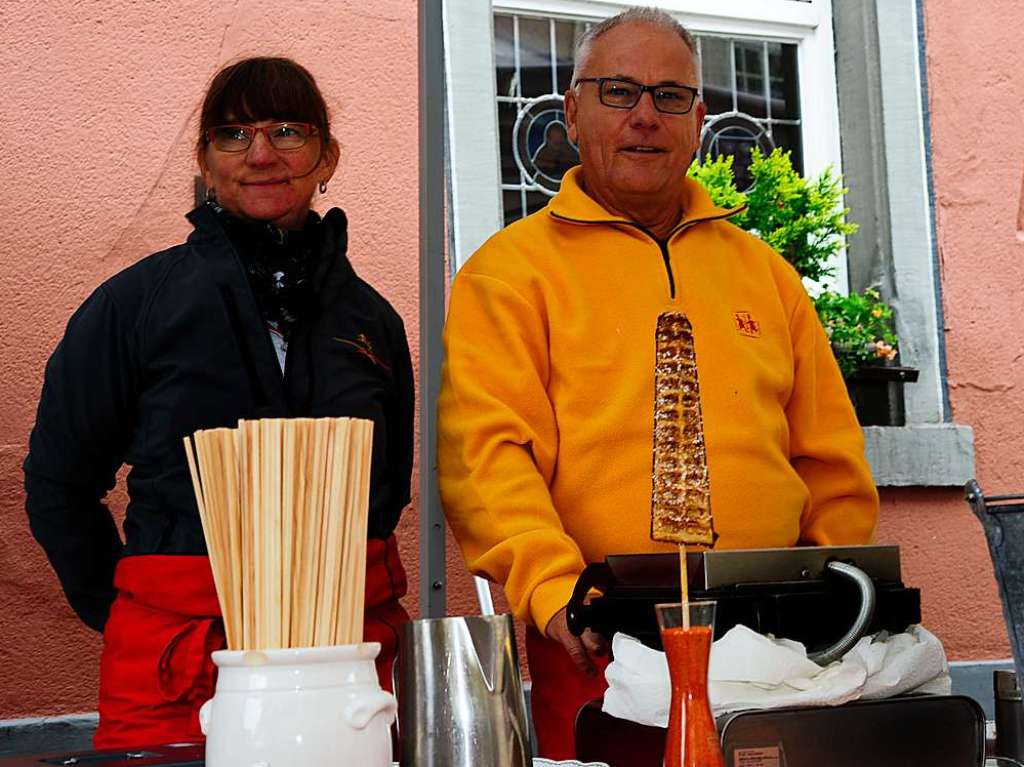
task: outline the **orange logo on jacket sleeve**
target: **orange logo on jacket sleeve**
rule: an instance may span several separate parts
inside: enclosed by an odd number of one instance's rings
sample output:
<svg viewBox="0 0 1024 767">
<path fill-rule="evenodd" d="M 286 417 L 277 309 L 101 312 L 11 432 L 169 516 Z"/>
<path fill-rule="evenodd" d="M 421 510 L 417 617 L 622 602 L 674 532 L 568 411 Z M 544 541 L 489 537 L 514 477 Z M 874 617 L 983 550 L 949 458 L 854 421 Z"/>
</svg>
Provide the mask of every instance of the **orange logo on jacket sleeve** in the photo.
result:
<svg viewBox="0 0 1024 767">
<path fill-rule="evenodd" d="M 748 337 L 755 338 L 760 337 L 761 330 L 759 322 L 748 312 L 743 311 L 741 312 L 735 312 L 734 316 L 736 328 L 739 333 Z"/>
<path fill-rule="evenodd" d="M 359 333 L 355 342 L 351 340 L 338 337 L 334 337 L 335 341 L 349 346 L 368 359 L 374 364 L 386 371 L 391 373 L 391 367 L 378 357 L 374 350 L 371 342 L 365 334 Z"/>
</svg>

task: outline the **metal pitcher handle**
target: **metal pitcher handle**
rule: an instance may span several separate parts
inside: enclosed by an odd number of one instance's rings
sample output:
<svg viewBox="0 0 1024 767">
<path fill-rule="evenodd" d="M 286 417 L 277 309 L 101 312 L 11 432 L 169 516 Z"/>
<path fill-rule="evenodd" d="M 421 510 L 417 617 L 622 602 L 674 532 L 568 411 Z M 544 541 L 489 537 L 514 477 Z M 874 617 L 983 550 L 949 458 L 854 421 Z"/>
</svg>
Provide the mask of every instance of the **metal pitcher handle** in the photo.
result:
<svg viewBox="0 0 1024 767">
<path fill-rule="evenodd" d="M 870 577 L 861 569 L 841 561 L 831 561 L 825 567 L 838 575 L 850 580 L 857 586 L 861 596 L 861 604 L 856 619 L 847 633 L 834 644 L 824 650 L 808 655 L 811 660 L 823 666 L 839 659 L 849 651 L 865 633 L 874 615 L 876 596 L 874 585 Z"/>
</svg>

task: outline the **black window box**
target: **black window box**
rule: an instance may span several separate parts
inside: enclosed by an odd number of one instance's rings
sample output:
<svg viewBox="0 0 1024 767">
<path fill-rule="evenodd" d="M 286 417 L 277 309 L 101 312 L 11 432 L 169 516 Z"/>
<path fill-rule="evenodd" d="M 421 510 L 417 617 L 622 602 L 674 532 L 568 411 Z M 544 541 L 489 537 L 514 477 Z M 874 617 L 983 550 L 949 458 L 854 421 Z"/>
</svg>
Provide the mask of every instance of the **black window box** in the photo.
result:
<svg viewBox="0 0 1024 767">
<path fill-rule="evenodd" d="M 918 381 L 919 370 L 915 368 L 896 365 L 864 365 L 845 381 L 860 424 L 864 426 L 905 426 L 904 384 Z"/>
</svg>

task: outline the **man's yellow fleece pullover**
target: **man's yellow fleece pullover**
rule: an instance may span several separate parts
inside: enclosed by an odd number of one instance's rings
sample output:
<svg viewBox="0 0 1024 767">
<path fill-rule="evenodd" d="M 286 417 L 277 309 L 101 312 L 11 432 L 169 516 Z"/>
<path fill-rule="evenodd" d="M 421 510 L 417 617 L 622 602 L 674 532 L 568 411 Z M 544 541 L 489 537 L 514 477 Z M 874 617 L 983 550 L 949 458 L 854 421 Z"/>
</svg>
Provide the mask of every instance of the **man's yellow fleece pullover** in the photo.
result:
<svg viewBox="0 0 1024 767">
<path fill-rule="evenodd" d="M 560 193 L 542 210 L 507 227 L 482 246 L 458 273 L 453 285 L 445 334 L 446 358 L 439 404 L 438 464 L 441 495 L 449 523 L 472 571 L 502 584 L 514 612 L 543 631 L 551 617 L 566 604 L 583 567 L 610 554 L 667 551 L 674 547 L 650 540 L 656 327 L 660 313 L 681 312 L 692 322 L 717 549 L 867 543 L 872 538 L 879 502 L 863 452 L 863 438 L 826 336 L 796 271 L 765 243 L 725 221 L 731 212 L 715 207 L 701 185 L 687 178 L 681 187 L 683 218 L 662 245 L 638 225 L 609 214 L 579 187 L 577 167 L 565 176 Z"/>
</svg>

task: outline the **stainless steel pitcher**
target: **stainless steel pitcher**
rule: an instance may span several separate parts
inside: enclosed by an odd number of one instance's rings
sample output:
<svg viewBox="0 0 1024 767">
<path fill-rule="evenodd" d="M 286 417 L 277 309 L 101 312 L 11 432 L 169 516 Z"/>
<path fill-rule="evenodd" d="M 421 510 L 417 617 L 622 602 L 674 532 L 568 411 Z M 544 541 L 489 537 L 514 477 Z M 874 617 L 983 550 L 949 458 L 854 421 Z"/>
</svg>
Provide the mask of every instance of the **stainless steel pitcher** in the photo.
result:
<svg viewBox="0 0 1024 767">
<path fill-rule="evenodd" d="M 498 615 L 416 620 L 403 624 L 396 673 L 397 683 L 399 734 L 402 767 L 441 765 L 448 767 L 527 767 L 531 764 L 528 722 L 511 615 Z"/>
</svg>

